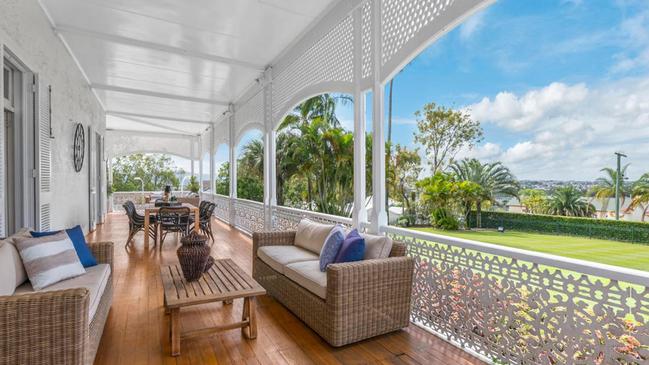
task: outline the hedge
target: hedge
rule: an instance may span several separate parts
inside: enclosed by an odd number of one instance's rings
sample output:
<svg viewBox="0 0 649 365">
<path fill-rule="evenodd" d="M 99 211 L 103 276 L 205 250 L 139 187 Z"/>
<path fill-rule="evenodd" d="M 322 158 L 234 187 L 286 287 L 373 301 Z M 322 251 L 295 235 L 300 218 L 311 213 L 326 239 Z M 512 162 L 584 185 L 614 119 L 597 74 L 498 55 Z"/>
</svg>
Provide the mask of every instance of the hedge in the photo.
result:
<svg viewBox="0 0 649 365">
<path fill-rule="evenodd" d="M 649 223 L 598 219 L 542 215 L 483 211 L 481 215 L 482 221 L 482 228 L 491 228 L 495 229 L 501 226 L 507 229 L 529 232 L 576 236 L 637 243 L 649 244 Z M 476 212 L 474 211 L 469 214 L 469 227 L 476 227 Z"/>
</svg>

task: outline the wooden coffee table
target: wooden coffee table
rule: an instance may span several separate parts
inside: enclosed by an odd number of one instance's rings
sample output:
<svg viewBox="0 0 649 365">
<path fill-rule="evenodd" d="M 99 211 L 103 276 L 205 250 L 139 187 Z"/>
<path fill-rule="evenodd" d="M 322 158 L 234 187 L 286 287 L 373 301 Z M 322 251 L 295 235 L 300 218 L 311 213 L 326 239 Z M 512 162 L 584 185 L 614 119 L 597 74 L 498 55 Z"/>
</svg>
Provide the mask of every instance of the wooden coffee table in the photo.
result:
<svg viewBox="0 0 649 365">
<path fill-rule="evenodd" d="M 226 330 L 241 328 L 243 336 L 249 339 L 254 339 L 257 335 L 255 305 L 255 297 L 266 293 L 265 289 L 239 267 L 230 259 L 218 259 L 207 273 L 198 280 L 193 282 L 186 282 L 179 264 L 161 266 L 161 276 L 164 289 L 164 299 L 165 311 L 171 314 L 170 327 L 171 353 L 173 357 L 180 355 L 180 340 L 198 336 L 203 336 Z M 242 321 L 188 332 L 180 334 L 180 308 L 190 306 L 223 301 L 226 305 L 239 298 L 244 298 Z"/>
</svg>

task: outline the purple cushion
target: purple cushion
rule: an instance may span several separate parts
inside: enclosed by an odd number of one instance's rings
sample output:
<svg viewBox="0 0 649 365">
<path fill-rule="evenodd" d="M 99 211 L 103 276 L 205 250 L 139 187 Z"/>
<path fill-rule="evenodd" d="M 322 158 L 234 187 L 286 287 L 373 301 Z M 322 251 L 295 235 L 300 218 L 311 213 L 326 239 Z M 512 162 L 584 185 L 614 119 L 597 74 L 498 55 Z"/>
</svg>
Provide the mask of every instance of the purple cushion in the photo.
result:
<svg viewBox="0 0 649 365">
<path fill-rule="evenodd" d="M 343 227 L 339 225 L 335 225 L 331 230 L 327 237 L 326 237 L 320 253 L 319 262 L 319 267 L 321 272 L 325 272 L 328 264 L 333 263 L 339 252 L 345 238 Z"/>
<path fill-rule="evenodd" d="M 363 260 L 365 251 L 365 241 L 363 237 L 358 233 L 357 229 L 353 229 L 347 236 L 343 242 L 342 246 L 334 262 L 337 263 L 350 262 Z"/>
</svg>

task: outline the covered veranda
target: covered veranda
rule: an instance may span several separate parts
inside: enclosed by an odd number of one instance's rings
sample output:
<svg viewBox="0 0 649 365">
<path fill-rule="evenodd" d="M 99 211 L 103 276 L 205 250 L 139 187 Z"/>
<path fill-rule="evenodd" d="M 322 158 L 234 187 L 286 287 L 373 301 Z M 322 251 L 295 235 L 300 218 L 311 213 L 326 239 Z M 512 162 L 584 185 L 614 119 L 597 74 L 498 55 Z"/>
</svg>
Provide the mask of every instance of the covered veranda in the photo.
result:
<svg viewBox="0 0 649 365">
<path fill-rule="evenodd" d="M 184 341 L 182 355 L 176 358 L 169 356 L 170 346 L 168 339 L 169 316 L 164 314 L 162 288 L 159 266 L 177 260 L 175 252 L 180 243 L 170 238 L 162 251 L 144 245 L 141 233 L 137 235 L 129 251 L 121 249 L 128 235 L 128 219 L 121 213 L 111 213 L 101 227 L 89 236 L 89 240 L 116 242 L 114 270 L 115 274 L 114 301 L 94 364 L 319 364 L 482 364 L 483 362 L 453 345 L 416 326 L 411 326 L 404 330 L 340 348 L 331 347 L 282 305 L 270 296 L 260 297 L 257 307 L 259 324 L 257 340 L 244 340 L 238 330 Z M 231 258 L 247 272 L 251 272 L 252 243 L 248 235 L 215 219 L 213 225 L 215 240 L 210 253 L 216 258 Z M 241 301 L 235 301 L 233 305 L 212 304 L 190 308 L 183 312 L 183 332 L 237 320 L 241 312 Z"/>
<path fill-rule="evenodd" d="M 412 231 L 389 225 L 386 212 L 385 130 L 385 84 L 429 44 L 492 1 L 486 0 L 203 1 L 189 6 L 184 2 L 135 1 L 29 0 L 3 2 L 0 6 L 0 56 L 9 66 L 3 75 L 21 74 L 26 82 L 22 113 L 5 98 L 2 124 L 8 124 L 8 115 L 28 121 L 35 132 L 23 152 L 26 161 L 18 173 L 31 188 L 21 192 L 19 215 L 1 210 L 0 235 L 6 236 L 27 225 L 47 232 L 80 224 L 90 241 L 113 241 L 113 297 L 95 363 L 414 363 L 467 364 L 488 361 L 496 363 L 636 363 L 647 360 L 647 347 L 627 346 L 630 336 L 644 344 L 649 343 L 649 277 L 647 273 L 461 239 Z M 171 358 L 167 330 L 170 321 L 164 314 L 160 265 L 174 261 L 177 242 L 157 251 L 143 244 L 141 234 L 127 251 L 122 248 L 129 230 L 126 215 L 108 214 L 106 200 L 111 158 L 133 153 L 170 153 L 192 160 L 192 174 L 208 182 L 199 197 L 216 205 L 212 224 L 217 237 L 211 251 L 216 258 L 231 258 L 250 274 L 254 253 L 250 236 L 259 231 L 289 232 L 304 218 L 386 236 L 403 243 L 415 264 L 408 328 L 340 348 L 330 346 L 270 295 L 259 299 L 260 337 L 250 342 L 234 331 L 185 341 L 182 356 Z M 335 216 L 277 205 L 276 133 L 282 118 L 304 99 L 324 93 L 341 93 L 353 96 L 353 207 L 351 217 Z M 237 147 L 243 135 L 254 128 L 263 134 L 263 198 L 261 202 L 237 198 Z M 232 319 L 241 313 L 241 302 L 230 307 L 198 306 L 185 312 L 182 326 L 193 329 Z M 229 195 L 215 194 L 216 149 L 228 145 Z M 8 180 L 5 128 L 0 128 L 1 159 L 0 200 L 6 206 L 14 191 Z M 86 164 L 77 169 L 70 159 L 77 148 L 74 130 L 79 124 L 88 134 Z M 371 172 L 366 175 L 366 127 L 372 135 Z M 368 213 L 364 204 L 369 196 L 373 209 Z M 371 197 L 366 190 L 367 180 L 372 183 Z"/>
</svg>

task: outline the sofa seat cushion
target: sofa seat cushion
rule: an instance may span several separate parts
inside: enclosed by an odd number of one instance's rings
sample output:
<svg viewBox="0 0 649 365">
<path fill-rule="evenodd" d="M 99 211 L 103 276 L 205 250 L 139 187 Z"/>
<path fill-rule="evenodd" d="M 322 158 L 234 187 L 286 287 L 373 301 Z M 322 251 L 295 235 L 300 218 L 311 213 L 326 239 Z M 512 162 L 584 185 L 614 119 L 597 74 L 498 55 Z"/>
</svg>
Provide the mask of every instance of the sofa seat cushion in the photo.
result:
<svg viewBox="0 0 649 365">
<path fill-rule="evenodd" d="M 322 299 L 326 299 L 327 285 L 327 273 L 320 271 L 320 263 L 318 259 L 314 261 L 307 261 L 297 262 L 286 265 L 285 270 L 285 276 Z"/>
<path fill-rule="evenodd" d="M 53 284 L 38 292 L 43 292 L 76 288 L 87 288 L 89 291 L 89 320 L 92 321 L 99 305 L 100 301 L 110 277 L 111 272 L 110 265 L 106 264 L 98 264 L 98 265 L 87 268 L 85 274 Z M 34 293 L 34 291 L 29 281 L 16 288 L 15 295 Z"/>
<path fill-rule="evenodd" d="M 314 222 L 308 219 L 302 219 L 299 223 L 296 229 L 295 241 L 294 242 L 295 246 L 301 247 L 318 255 L 320 254 L 326 238 L 334 227 L 334 224 L 323 224 Z"/>
<path fill-rule="evenodd" d="M 291 245 L 279 245 L 275 246 L 263 246 L 258 249 L 257 256 L 265 263 L 279 273 L 284 274 L 284 267 L 288 264 L 303 261 L 317 260 L 319 259 L 318 255 L 311 252 L 305 249 Z"/>
</svg>

